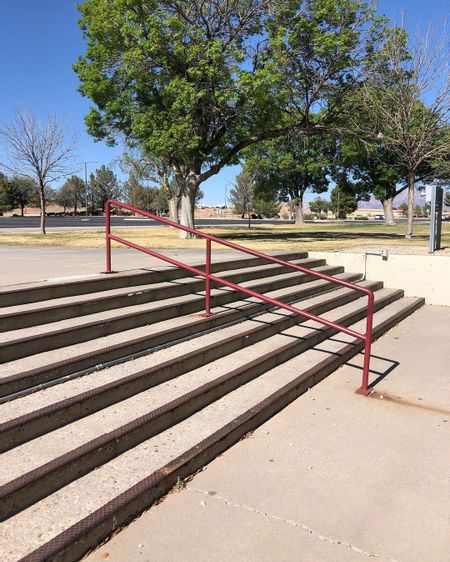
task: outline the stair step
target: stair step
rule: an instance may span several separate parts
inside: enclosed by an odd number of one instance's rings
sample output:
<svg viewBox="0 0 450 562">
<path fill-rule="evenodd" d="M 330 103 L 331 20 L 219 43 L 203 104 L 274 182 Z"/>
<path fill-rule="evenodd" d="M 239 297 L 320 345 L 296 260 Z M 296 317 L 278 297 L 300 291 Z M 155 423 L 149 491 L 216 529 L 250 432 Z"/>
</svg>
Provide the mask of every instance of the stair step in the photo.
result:
<svg viewBox="0 0 450 562">
<path fill-rule="evenodd" d="M 175 297 L 164 307 L 158 302 L 132 306 L 61 321 L 22 329 L 3 332 L 0 347 L 0 361 L 4 363 L 12 360 L 69 345 L 86 341 L 121 331 L 161 321 L 174 316 L 184 315 L 199 311 L 204 309 L 204 299 L 187 299 L 183 296 Z M 308 274 L 295 272 L 277 276 L 243 282 L 242 286 L 263 293 L 278 288 L 282 288 L 308 282 L 312 277 Z M 242 298 L 239 292 L 226 288 L 211 290 L 211 301 L 213 307 L 226 304 Z M 320 266 L 313 270 L 331 275 L 343 272 L 343 268 L 336 266 Z"/>
<path fill-rule="evenodd" d="M 44 437 L 14 450 L 4 458 L 8 473 L 0 476 L 0 483 L 4 483 L 15 472 L 16 483 L 10 485 L 7 498 L 0 493 L 4 517 L 20 509 L 61 486 L 61 478 L 66 483 L 135 445 L 166 429 L 243 384 L 259 376 L 267 370 L 292 358 L 329 337 L 333 330 L 317 327 L 317 323 L 310 322 L 304 325 L 292 327 L 246 349 L 245 356 L 239 351 L 228 354 L 227 361 L 217 360 L 189 371 L 178 377 L 126 400 L 95 415 L 48 434 Z M 364 316 L 364 304 L 359 302 L 344 306 L 324 316 L 329 319 L 348 325 Z M 377 298 L 376 308 L 380 309 L 401 297 L 401 291 L 383 290 Z M 50 459 L 59 447 L 59 459 Z M 25 477 L 26 470 L 35 472 Z M 16 410 L 22 411 L 20 400 Z M 66 450 L 68 446 L 72 447 L 72 452 Z M 71 420 L 67 417 L 65 425 Z"/>
<path fill-rule="evenodd" d="M 53 559 L 64 555 L 64 560 L 75 560 L 118 527 L 137 514 L 170 489 L 178 477 L 182 478 L 198 469 L 322 378 L 330 373 L 360 350 L 363 344 L 349 336 L 339 334 L 288 360 L 279 366 L 269 365 L 269 370 L 195 412 L 188 418 L 120 454 L 97 469 L 79 478 L 4 522 L 5 533 L 0 543 L 5 561 L 16 560 L 36 550 L 28 559 L 36 561 Z M 401 298 L 381 309 L 374 315 L 374 336 L 378 336 L 422 304 L 424 299 Z M 287 330 L 288 334 L 273 336 L 270 346 L 266 341 L 256 344 L 255 349 L 272 352 L 276 362 L 280 346 L 298 345 L 308 328 L 320 333 L 325 328 L 309 321 Z M 21 457 L 19 452 L 48 439 L 48 447 L 39 447 L 45 453 L 52 442 L 48 434 L 3 455 L 3 467 L 13 470 L 17 462 L 12 462 L 14 453 L 26 467 L 28 457 L 25 452 Z M 361 320 L 350 327 L 356 331 L 365 331 L 365 322 Z M 85 424 L 89 429 L 89 417 L 71 424 L 72 428 Z M 244 362 L 253 357 L 257 360 L 259 355 L 251 356 L 246 349 Z M 122 411 L 117 404 L 114 417 Z M 53 433 L 67 431 L 68 426 Z M 108 431 L 115 427 L 105 424 Z M 108 414 L 105 410 L 96 416 Z M 287 339 L 291 340 L 289 344 L 282 344 Z M 47 519 L 51 513 L 51 524 Z"/>
<path fill-rule="evenodd" d="M 134 286 L 183 278 L 191 275 L 188 271 L 174 267 L 163 266 L 117 273 L 109 275 L 88 276 L 84 278 L 78 278 L 70 282 L 65 281 L 36 283 L 0 287 L 0 307 L 5 307 L 84 294 L 123 287 Z M 266 259 L 251 257 L 252 258 L 232 259 L 224 260 L 212 263 L 210 270 L 214 273 L 240 267 L 252 267 L 262 264 L 268 264 Z M 307 258 L 307 252 L 291 252 L 289 253 L 276 254 L 272 257 L 288 261 Z M 205 265 L 202 263 L 192 266 L 204 270 Z"/>
<path fill-rule="evenodd" d="M 270 305 L 255 298 L 232 302 L 227 305 L 213 309 L 213 316 L 201 319 L 193 315 L 170 318 L 164 321 L 94 339 L 89 342 L 64 347 L 8 362 L 0 366 L 0 396 L 6 396 L 72 374 L 80 373 L 89 368 L 94 369 L 104 363 L 116 360 L 163 345 L 172 345 L 181 339 L 231 323 L 236 322 L 269 309 Z M 297 302 L 316 294 L 334 290 L 339 287 L 322 280 L 302 284 L 297 288 L 289 287 L 268 292 L 267 296 L 286 302 Z M 355 282 L 360 278 L 359 274 L 346 273 L 336 275 L 337 279 Z M 201 299 L 202 305 L 204 297 L 200 296 L 193 299 Z"/>
<path fill-rule="evenodd" d="M 263 340 L 267 342 L 271 336 L 305 320 L 304 318 L 279 310 L 203 335 L 178 344 L 175 349 L 166 348 L 147 356 L 94 373 L 80 380 L 63 384 L 61 388 L 54 387 L 25 398 L 20 399 L 4 404 L 0 410 L 0 450 L 4 450 L 49 431 L 78 418 L 110 405 L 207 363 L 214 361 Z M 367 309 L 367 302 L 359 302 L 360 294 L 345 288 L 315 297 L 302 302 L 302 310 L 320 315 L 333 309 L 332 315 L 344 305 L 357 300 L 356 308 L 364 315 Z M 385 291 L 380 296 L 386 303 L 385 294 L 390 298 L 399 298 L 403 293 L 398 290 Z M 71 393 L 70 389 L 83 387 L 87 389 L 80 393 Z M 377 288 L 377 282 L 364 282 L 363 286 Z M 27 412 L 17 417 L 22 405 L 27 405 Z M 60 396 L 66 393 L 60 402 L 52 401 L 52 396 Z M 103 380 L 102 385 L 93 381 Z M 8 412 L 16 419 L 8 418 Z"/>
<path fill-rule="evenodd" d="M 78 317 L 119 308 L 133 306 L 155 301 L 202 291 L 205 283 L 204 279 L 186 275 L 180 279 L 116 288 L 87 294 L 42 301 L 24 305 L 17 305 L 0 308 L 0 332 L 50 323 L 76 316 Z M 236 267 L 220 277 L 239 284 L 247 281 L 286 273 L 286 267 L 272 263 L 250 267 Z M 324 259 L 310 259 L 306 258 L 290 262 L 308 268 L 324 265 Z"/>
</svg>

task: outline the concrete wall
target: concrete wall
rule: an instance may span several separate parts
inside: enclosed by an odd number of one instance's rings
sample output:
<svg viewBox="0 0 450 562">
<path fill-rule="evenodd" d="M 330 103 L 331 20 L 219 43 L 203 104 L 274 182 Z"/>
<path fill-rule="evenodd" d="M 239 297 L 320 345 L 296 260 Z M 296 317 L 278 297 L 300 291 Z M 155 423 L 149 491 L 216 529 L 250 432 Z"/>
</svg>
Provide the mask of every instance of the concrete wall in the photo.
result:
<svg viewBox="0 0 450 562">
<path fill-rule="evenodd" d="M 450 256 L 434 255 L 407 255 L 389 254 L 386 260 L 379 256 L 369 255 L 365 257 L 364 253 L 330 252 L 309 252 L 309 257 L 322 257 L 331 265 L 343 265 L 348 272 L 366 272 L 366 278 L 372 280 L 382 280 L 386 287 L 404 289 L 406 296 L 424 297 L 427 304 L 435 305 L 450 306 Z"/>
</svg>

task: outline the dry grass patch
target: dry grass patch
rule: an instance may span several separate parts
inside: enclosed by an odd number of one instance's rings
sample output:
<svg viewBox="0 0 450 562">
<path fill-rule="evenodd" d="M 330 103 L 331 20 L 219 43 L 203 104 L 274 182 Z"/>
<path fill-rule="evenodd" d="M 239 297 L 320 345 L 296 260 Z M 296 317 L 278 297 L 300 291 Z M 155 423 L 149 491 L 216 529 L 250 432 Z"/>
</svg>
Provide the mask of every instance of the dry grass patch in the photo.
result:
<svg viewBox="0 0 450 562">
<path fill-rule="evenodd" d="M 311 251 L 348 249 L 367 245 L 410 246 L 426 246 L 428 242 L 429 225 L 416 225 L 414 238 L 411 243 L 404 239 L 405 225 L 387 226 L 383 224 L 324 224 L 316 223 L 304 225 L 271 225 L 248 228 L 207 228 L 203 231 L 254 249 L 270 251 Z M 100 248 L 105 246 L 105 235 L 103 230 L 89 230 L 79 229 L 71 231 L 51 231 L 45 236 L 32 232 L 16 232 L 0 233 L 0 245 L 81 248 Z M 176 230 L 160 227 L 143 227 L 132 229 L 114 229 L 113 233 L 137 244 L 155 249 L 202 249 L 206 243 L 201 239 L 180 239 Z M 444 223 L 442 246 L 450 248 L 450 224 Z M 113 242 L 113 247 L 124 247 L 117 243 Z"/>
</svg>

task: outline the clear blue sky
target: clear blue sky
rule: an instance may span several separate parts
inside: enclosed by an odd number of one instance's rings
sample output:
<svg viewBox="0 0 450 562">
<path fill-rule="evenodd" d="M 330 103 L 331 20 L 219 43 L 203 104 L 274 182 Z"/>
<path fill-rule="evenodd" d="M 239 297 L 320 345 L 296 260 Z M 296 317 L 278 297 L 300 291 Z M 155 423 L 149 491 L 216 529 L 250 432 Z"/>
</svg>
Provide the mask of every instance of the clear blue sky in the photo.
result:
<svg viewBox="0 0 450 562">
<path fill-rule="evenodd" d="M 0 121 L 8 120 L 14 107 L 25 106 L 40 116 L 49 111 L 54 111 L 70 122 L 71 126 L 80 138 L 78 153 L 81 173 L 83 161 L 95 160 L 108 165 L 118 156 L 118 149 L 110 149 L 102 143 L 94 143 L 85 132 L 83 119 L 90 103 L 77 92 L 77 78 L 70 67 L 84 50 L 83 38 L 77 25 L 78 15 L 75 0 L 0 0 L 2 27 L 0 35 Z M 449 15 L 449 0 L 380 0 L 380 12 L 398 21 L 402 12 L 406 12 L 408 27 L 426 26 L 429 22 L 439 23 Z M 227 168 L 202 186 L 205 195 L 204 204 L 223 204 L 226 184 L 234 181 L 239 167 Z M 101 164 L 90 164 L 93 168 Z"/>
</svg>

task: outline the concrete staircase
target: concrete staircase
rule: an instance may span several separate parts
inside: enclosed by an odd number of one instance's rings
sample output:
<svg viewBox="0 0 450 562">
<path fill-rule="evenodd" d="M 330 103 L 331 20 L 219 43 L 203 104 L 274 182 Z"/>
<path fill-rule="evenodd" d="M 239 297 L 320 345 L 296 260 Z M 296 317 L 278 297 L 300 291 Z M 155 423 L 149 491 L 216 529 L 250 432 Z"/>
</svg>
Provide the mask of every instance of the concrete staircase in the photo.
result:
<svg viewBox="0 0 450 562">
<path fill-rule="evenodd" d="M 46 283 L 0 288 L 0 513 L 3 530 L 0 540 L 1 561 L 76 560 L 153 503 L 184 478 L 196 471 L 360 351 L 363 343 L 330 329 L 225 288 L 212 288 L 213 317 L 200 317 L 204 307 L 204 281 L 176 268 L 156 268 L 62 283 Z M 299 308 L 359 331 L 365 331 L 366 299 L 357 292 L 254 258 L 216 262 L 211 271 L 228 280 L 287 303 L 298 303 Z M 375 290 L 374 338 L 378 337 L 423 304 L 423 299 L 404 297 L 400 289 L 385 289 L 381 282 L 361 280 L 362 276 L 308 257 L 304 252 L 279 256 L 309 268 Z"/>
</svg>

